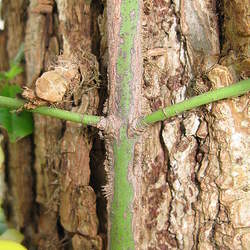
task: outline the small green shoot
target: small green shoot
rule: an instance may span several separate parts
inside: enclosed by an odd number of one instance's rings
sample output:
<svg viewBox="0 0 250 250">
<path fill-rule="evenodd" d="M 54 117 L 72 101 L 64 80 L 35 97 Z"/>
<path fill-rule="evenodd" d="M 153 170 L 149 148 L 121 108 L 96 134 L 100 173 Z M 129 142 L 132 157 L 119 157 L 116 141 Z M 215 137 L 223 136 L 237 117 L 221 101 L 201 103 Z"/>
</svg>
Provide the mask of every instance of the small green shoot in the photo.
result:
<svg viewBox="0 0 250 250">
<path fill-rule="evenodd" d="M 0 126 L 7 130 L 9 136 L 10 142 L 15 142 L 20 139 L 32 133 L 34 129 L 33 120 L 32 114 L 26 111 L 23 111 L 19 113 L 10 109 L 5 107 L 0 107 Z M 0 72 L 0 95 L 7 97 L 15 98 L 17 94 L 21 93 L 22 91 L 21 87 L 17 85 L 12 84 L 11 81 L 23 71 L 23 70 L 18 63 L 12 63 L 9 71 L 5 72 Z"/>
<path fill-rule="evenodd" d="M 0 72 L 0 81 L 3 82 L 8 82 L 12 80 L 17 76 L 23 72 L 23 70 L 19 65 L 15 63 L 11 63 L 11 66 L 9 70 L 5 72 Z"/>
</svg>

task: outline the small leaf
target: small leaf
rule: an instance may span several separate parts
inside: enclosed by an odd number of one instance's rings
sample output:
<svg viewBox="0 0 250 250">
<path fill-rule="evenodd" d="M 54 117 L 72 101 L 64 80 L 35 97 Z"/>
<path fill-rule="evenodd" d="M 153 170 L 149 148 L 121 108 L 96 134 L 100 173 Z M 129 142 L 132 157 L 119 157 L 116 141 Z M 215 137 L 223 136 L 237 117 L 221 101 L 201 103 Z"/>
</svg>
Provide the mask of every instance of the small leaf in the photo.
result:
<svg viewBox="0 0 250 250">
<path fill-rule="evenodd" d="M 0 250 L 28 250 L 20 244 L 7 240 L 0 240 Z"/>
<path fill-rule="evenodd" d="M 4 211 L 2 207 L 0 207 L 0 223 L 4 223 L 5 221 L 5 216 Z"/>
<path fill-rule="evenodd" d="M 5 73 L 4 72 L 0 72 L 0 81 L 6 80 Z"/>
<path fill-rule="evenodd" d="M 32 133 L 34 128 L 32 114 L 26 111 L 21 111 L 23 112 L 17 113 L 7 108 L 0 108 L 0 126 L 7 130 L 9 136 L 10 142 L 14 142 Z M 0 95 L 14 98 L 17 94 L 21 92 L 21 88 L 19 86 L 15 85 L 5 85 L 2 89 L 0 93 Z"/>
<path fill-rule="evenodd" d="M 0 146 L 0 224 L 5 221 L 5 218 L 3 209 L 1 207 L 5 194 L 5 174 L 4 163 L 5 157 L 4 152 L 1 145 Z M 3 140 L 3 136 L 1 134 L 0 137 L 0 145 L 2 141 Z M 1 225 L 0 227 L 1 229 Z"/>
<path fill-rule="evenodd" d="M 7 229 L 7 227 L 6 223 L 4 223 L 0 222 L 0 234 L 4 233 Z"/>
<path fill-rule="evenodd" d="M 15 242 L 20 243 L 22 242 L 24 238 L 23 234 L 22 234 L 18 231 L 15 229 L 7 229 L 0 237 L 1 240 L 10 240 Z"/>
<path fill-rule="evenodd" d="M 17 85 L 13 85 L 5 84 L 2 88 L 0 92 L 0 95 L 3 96 L 15 98 L 17 96 L 15 95 L 22 92 L 22 91 L 21 87 Z"/>
<path fill-rule="evenodd" d="M 34 128 L 33 125 L 33 119 L 32 114 L 26 111 L 24 111 L 19 114 L 13 113 L 13 111 L 9 113 L 11 113 L 12 131 L 13 131 L 11 135 L 10 136 L 10 141 L 13 142 L 17 141 L 17 140 L 22 138 L 30 134 L 32 134 Z"/>
<path fill-rule="evenodd" d="M 12 65 L 11 63 L 11 67 L 10 70 L 4 73 L 4 75 L 7 80 L 11 80 L 13 79 L 18 75 L 23 72 L 22 66 L 21 68 L 18 64 L 13 63 Z"/>
</svg>

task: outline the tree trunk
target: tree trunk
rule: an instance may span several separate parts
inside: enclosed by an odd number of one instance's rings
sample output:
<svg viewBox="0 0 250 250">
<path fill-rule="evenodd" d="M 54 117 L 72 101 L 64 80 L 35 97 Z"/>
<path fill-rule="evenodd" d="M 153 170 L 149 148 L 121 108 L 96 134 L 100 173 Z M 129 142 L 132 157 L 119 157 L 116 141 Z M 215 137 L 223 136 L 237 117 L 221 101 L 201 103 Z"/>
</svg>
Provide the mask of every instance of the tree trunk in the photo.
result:
<svg viewBox="0 0 250 250">
<path fill-rule="evenodd" d="M 147 127 L 136 143 L 133 168 L 137 183 L 133 183 L 136 193 L 133 202 L 133 236 L 135 249 L 145 250 L 186 249 L 250 249 L 250 225 L 249 152 L 249 119 L 248 112 L 249 94 L 241 97 L 219 102 Z M 24 233 L 26 245 L 31 249 L 107 249 L 107 222 L 106 201 L 101 190 L 106 181 L 106 175 L 103 168 L 105 155 L 104 144 L 96 129 L 35 115 L 35 134 L 14 144 L 6 141 L 6 184 L 8 189 L 6 203 L 6 208 L 10 222 Z M 142 91 L 139 102 L 142 115 L 205 91 L 229 85 L 241 79 L 248 78 L 250 65 L 248 50 L 249 32 L 247 18 L 249 14 L 248 0 L 204 0 L 142 0 L 141 32 L 143 71 Z M 8 61 L 14 58 L 21 43 L 25 42 L 25 72 L 15 80 L 22 86 L 34 87 L 35 80 L 44 72 L 52 68 L 60 53 L 64 59 L 79 64 L 81 79 L 77 91 L 68 96 L 68 101 L 62 104 L 65 109 L 83 113 L 102 115 L 107 113 L 112 115 L 112 103 L 106 104 L 107 92 L 107 66 L 112 58 L 107 49 L 108 39 L 107 13 L 106 1 L 96 0 L 58 0 L 54 1 L 38 0 L 4 0 L 2 10 L 5 22 L 5 30 L 0 32 L 0 71 L 8 69 Z M 112 78 L 109 89 L 112 93 Z"/>
<path fill-rule="evenodd" d="M 8 168 L 8 190 L 9 204 L 11 208 L 10 219 L 26 236 L 27 244 L 42 249 L 102 249 L 103 241 L 101 235 L 105 230 L 103 225 L 99 225 L 96 209 L 96 195 L 92 187 L 103 200 L 99 185 L 94 185 L 94 177 L 90 177 L 90 167 L 95 167 L 92 159 L 90 164 L 90 150 L 94 151 L 93 141 L 96 137 L 96 131 L 68 122 L 64 122 L 54 119 L 35 115 L 34 119 L 35 125 L 35 131 L 34 136 L 27 139 L 23 139 L 14 144 L 8 143 L 8 160 L 6 164 Z M 32 0 L 29 4 L 25 1 L 6 1 L 3 6 L 7 28 L 2 35 L 2 39 L 7 43 L 1 44 L 3 53 L 7 53 L 11 60 L 17 52 L 21 42 L 25 42 L 26 78 L 18 79 L 19 84 L 33 87 L 36 79 L 54 63 L 57 56 L 61 53 L 66 60 L 74 60 L 81 68 L 81 84 L 74 96 L 69 96 L 69 101 L 62 105 L 65 109 L 92 114 L 97 114 L 99 102 L 99 70 L 96 58 L 99 57 L 99 36 L 97 18 L 102 12 L 102 4 L 97 1 L 50 1 L 40 1 Z M 99 162 L 103 158 L 101 154 Z M 102 176 L 103 182 L 106 177 Z"/>
</svg>

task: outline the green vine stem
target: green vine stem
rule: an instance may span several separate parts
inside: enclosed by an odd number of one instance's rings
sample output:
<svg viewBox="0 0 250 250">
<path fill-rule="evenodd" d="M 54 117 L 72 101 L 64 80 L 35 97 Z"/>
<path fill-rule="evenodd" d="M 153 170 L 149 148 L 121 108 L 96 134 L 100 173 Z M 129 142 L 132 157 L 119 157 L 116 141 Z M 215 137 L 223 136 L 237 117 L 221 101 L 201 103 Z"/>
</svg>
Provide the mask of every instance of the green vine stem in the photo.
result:
<svg viewBox="0 0 250 250">
<path fill-rule="evenodd" d="M 149 125 L 159 121 L 162 121 L 186 111 L 220 100 L 228 98 L 235 97 L 242 95 L 250 91 L 250 78 L 239 82 L 235 84 L 215 90 L 207 92 L 184 101 L 164 108 L 156 111 L 146 116 L 139 122 L 138 126 L 145 124 Z M 100 122 L 103 117 L 83 114 L 78 113 L 55 108 L 48 107 L 42 106 L 44 107 L 39 107 L 33 110 L 26 110 L 31 112 L 53 117 L 60 119 L 88 125 L 96 126 Z M 21 108 L 25 103 L 25 101 L 14 98 L 0 96 L 0 107 L 5 107 L 14 110 Z"/>
<path fill-rule="evenodd" d="M 140 32 L 141 22 L 140 18 L 141 4 L 141 0 L 108 0 L 107 4 L 109 63 L 109 99 L 108 116 L 114 119 L 113 127 L 115 136 L 111 140 L 110 144 L 107 143 L 108 155 L 110 167 L 107 173 L 111 178 L 107 185 L 111 191 L 111 193 L 108 198 L 108 250 L 130 250 L 135 249 L 133 219 L 133 199 L 136 194 L 134 189 L 136 182 L 133 172 L 133 164 L 134 150 L 136 139 L 129 135 L 130 128 L 132 127 L 132 121 L 139 116 L 140 98 L 141 92 L 142 62 Z"/>
<path fill-rule="evenodd" d="M 227 98 L 229 98 L 239 96 L 249 91 L 250 91 L 250 79 L 248 79 L 239 82 L 230 86 L 221 88 L 211 91 L 205 93 L 191 98 L 182 102 L 166 107 L 160 110 L 158 110 L 144 117 L 138 124 L 138 126 L 145 124 L 149 125 L 159 121 L 162 121 L 186 111 L 196 108 L 203 105 Z"/>
<path fill-rule="evenodd" d="M 149 125 L 159 121 L 162 121 L 186 111 L 220 100 L 228 98 L 235 97 L 242 95 L 250 91 L 250 78 L 239 82 L 235 84 L 215 90 L 207 92 L 184 101 L 164 108 L 156 111 L 142 118 L 137 126 L 145 124 Z M 26 110 L 31 112 L 53 117 L 60 119 L 88 125 L 96 126 L 100 122 L 103 117 L 83 114 L 78 113 L 55 108 L 48 107 L 42 106 L 44 107 L 39 107 L 33 110 Z M 0 107 L 5 107 L 14 110 L 20 109 L 25 103 L 25 101 L 19 99 L 0 96 Z"/>
<path fill-rule="evenodd" d="M 35 113 L 61 119 L 78 123 L 82 123 L 82 124 L 95 126 L 99 123 L 102 117 L 98 116 L 88 115 L 64 110 L 60 109 L 47 107 L 46 106 L 42 106 L 35 109 L 27 110 L 28 111 Z M 16 110 L 22 108 L 25 103 L 25 101 L 14 98 L 4 97 L 5 96 L 0 96 L 0 107 L 4 107 L 8 108 L 12 110 Z"/>
<path fill-rule="evenodd" d="M 24 44 L 23 42 L 20 46 L 16 56 L 13 61 L 13 63 L 17 64 L 21 63 L 21 62 L 24 58 Z"/>
</svg>

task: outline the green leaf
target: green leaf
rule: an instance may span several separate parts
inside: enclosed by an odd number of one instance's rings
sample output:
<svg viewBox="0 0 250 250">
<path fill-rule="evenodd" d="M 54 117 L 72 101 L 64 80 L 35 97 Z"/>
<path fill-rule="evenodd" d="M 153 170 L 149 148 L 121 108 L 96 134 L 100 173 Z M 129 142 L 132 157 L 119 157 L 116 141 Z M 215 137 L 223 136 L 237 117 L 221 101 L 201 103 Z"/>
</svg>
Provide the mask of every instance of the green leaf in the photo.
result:
<svg viewBox="0 0 250 250">
<path fill-rule="evenodd" d="M 6 231 L 7 230 L 7 226 L 6 223 L 0 222 L 0 235 Z"/>
<path fill-rule="evenodd" d="M 0 223 L 5 223 L 6 218 L 5 217 L 4 211 L 2 207 L 0 207 Z"/>
<path fill-rule="evenodd" d="M 0 126 L 7 130 L 9 136 L 10 142 L 14 142 L 32 133 L 34 129 L 33 120 L 32 114 L 26 111 L 21 111 L 23 112 L 18 113 L 7 108 L 0 108 Z M 19 86 L 15 85 L 5 85 L 2 89 L 0 93 L 0 95 L 14 98 L 17 94 L 21 92 L 21 88 Z"/>
<path fill-rule="evenodd" d="M 24 44 L 23 42 L 20 46 L 17 54 L 13 61 L 13 63 L 17 63 L 15 64 L 21 63 L 21 61 L 25 59 L 24 50 Z"/>
<path fill-rule="evenodd" d="M 21 243 L 22 242 L 24 238 L 23 234 L 22 234 L 18 231 L 15 229 L 7 229 L 0 237 L 1 240 L 8 240 L 13 241 L 19 243 Z"/>
<path fill-rule="evenodd" d="M 2 88 L 0 92 L 0 95 L 3 96 L 15 98 L 17 94 L 22 92 L 22 91 L 21 87 L 17 85 L 13 85 L 5 84 Z"/>
<path fill-rule="evenodd" d="M 5 73 L 6 72 L 0 72 L 0 81 L 6 80 Z"/>
<path fill-rule="evenodd" d="M 11 69 L 10 67 L 9 71 L 5 72 L 4 75 L 6 79 L 7 80 L 11 80 L 13 79 L 18 75 L 23 72 L 22 66 L 21 68 L 18 64 L 14 63 L 12 63 L 11 65 Z"/>
<path fill-rule="evenodd" d="M 9 240 L 1 240 L 0 238 L 0 250 L 27 250 L 27 248 L 26 248 L 20 244 Z"/>
</svg>

